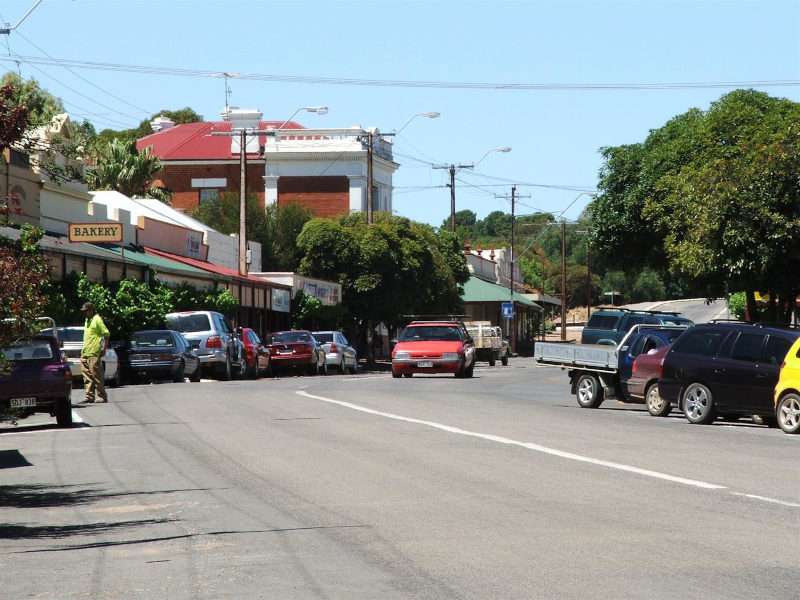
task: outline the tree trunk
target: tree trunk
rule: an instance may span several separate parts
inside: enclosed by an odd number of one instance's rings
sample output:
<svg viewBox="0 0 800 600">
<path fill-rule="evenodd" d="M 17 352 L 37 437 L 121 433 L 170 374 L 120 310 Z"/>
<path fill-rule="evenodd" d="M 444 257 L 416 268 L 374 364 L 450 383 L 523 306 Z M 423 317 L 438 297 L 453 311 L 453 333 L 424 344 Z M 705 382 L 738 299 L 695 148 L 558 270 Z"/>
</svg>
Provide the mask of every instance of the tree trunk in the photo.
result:
<svg viewBox="0 0 800 600">
<path fill-rule="evenodd" d="M 745 293 L 746 295 L 746 305 L 745 320 L 751 322 L 758 322 L 758 312 L 755 297 L 755 292 L 751 289 L 747 289 Z"/>
<path fill-rule="evenodd" d="M 367 320 L 367 330 L 366 334 L 367 340 L 367 363 L 370 367 L 375 365 L 374 349 L 373 347 L 374 333 L 374 324 L 372 320 Z"/>
<path fill-rule="evenodd" d="M 769 291 L 768 311 L 767 318 L 768 322 L 773 323 L 778 322 L 777 309 L 777 304 L 776 293 L 774 289 Z"/>
</svg>

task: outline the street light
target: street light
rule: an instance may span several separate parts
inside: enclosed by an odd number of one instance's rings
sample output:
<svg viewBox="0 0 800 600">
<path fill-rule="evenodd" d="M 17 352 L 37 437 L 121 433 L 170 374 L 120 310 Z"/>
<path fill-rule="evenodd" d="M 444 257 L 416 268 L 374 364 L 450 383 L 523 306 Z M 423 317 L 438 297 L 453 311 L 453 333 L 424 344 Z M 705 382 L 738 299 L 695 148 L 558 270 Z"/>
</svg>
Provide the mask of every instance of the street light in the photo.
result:
<svg viewBox="0 0 800 600">
<path fill-rule="evenodd" d="M 301 107 L 294 111 L 291 116 L 278 127 L 275 131 L 282 129 L 286 125 L 299 113 L 303 111 L 311 113 L 315 113 L 319 115 L 324 115 L 328 113 L 328 106 L 312 106 L 310 107 Z"/>
<path fill-rule="evenodd" d="M 486 151 L 479 161 L 473 164 L 473 168 L 478 166 L 489 154 L 496 152 L 503 153 L 507 153 L 512 151 L 512 148 L 507 146 L 500 147 L 494 148 Z"/>
<path fill-rule="evenodd" d="M 415 118 L 419 117 L 423 117 L 431 119 L 435 119 L 441 116 L 440 112 L 433 111 L 431 112 L 425 112 L 417 113 L 413 115 L 405 122 L 401 128 L 395 131 L 395 135 L 399 135 Z"/>
</svg>

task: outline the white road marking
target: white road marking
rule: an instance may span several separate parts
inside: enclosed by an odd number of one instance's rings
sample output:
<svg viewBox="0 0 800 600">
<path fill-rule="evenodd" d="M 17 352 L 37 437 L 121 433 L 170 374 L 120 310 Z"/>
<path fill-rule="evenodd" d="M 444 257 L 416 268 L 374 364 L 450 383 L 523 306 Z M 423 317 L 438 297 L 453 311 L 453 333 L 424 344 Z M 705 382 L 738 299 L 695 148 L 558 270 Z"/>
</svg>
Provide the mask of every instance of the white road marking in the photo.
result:
<svg viewBox="0 0 800 600">
<path fill-rule="evenodd" d="M 800 508 L 800 504 L 781 500 L 763 496 L 745 493 L 737 492 L 729 492 L 733 495 L 757 500 L 762 501 L 773 504 L 794 508 Z"/>
<path fill-rule="evenodd" d="M 672 482 L 704 489 L 716 490 L 728 488 L 722 485 L 681 477 L 624 464 L 594 458 L 552 448 L 533 443 L 523 442 L 500 436 L 466 430 L 431 421 L 418 419 L 372 409 L 351 403 L 311 394 L 304 391 L 296 391 L 297 395 L 337 405 L 354 410 L 399 421 L 421 425 L 450 433 L 492 441 L 498 443 L 515 446 L 542 453 L 567 459 Z"/>
</svg>

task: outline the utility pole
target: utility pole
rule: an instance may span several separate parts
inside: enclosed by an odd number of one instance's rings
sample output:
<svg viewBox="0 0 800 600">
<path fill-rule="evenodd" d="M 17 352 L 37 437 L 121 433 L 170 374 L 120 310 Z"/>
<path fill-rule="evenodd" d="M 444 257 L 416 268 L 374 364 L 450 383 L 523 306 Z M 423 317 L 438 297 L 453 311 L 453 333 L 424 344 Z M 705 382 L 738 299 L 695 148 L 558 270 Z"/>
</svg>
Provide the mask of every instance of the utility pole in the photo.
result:
<svg viewBox="0 0 800 600">
<path fill-rule="evenodd" d="M 455 232 L 456 228 L 455 215 L 456 211 L 455 204 L 455 176 L 458 170 L 463 169 L 473 169 L 475 164 L 471 163 L 472 164 L 452 164 L 434 165 L 432 169 L 445 169 L 449 171 L 450 179 L 450 183 L 448 187 L 450 187 L 451 205 L 451 212 L 450 219 L 451 231 Z"/>
<path fill-rule="evenodd" d="M 515 272 L 515 250 L 516 214 L 515 210 L 516 206 L 516 200 L 519 198 L 530 198 L 530 195 L 522 196 L 517 196 L 517 187 L 515 184 L 511 189 L 510 202 L 511 200 L 511 234 L 509 260 L 510 268 L 510 276 L 509 295 L 511 303 L 514 308 L 510 322 L 510 334 L 512 351 L 516 353 L 516 330 L 516 310 L 514 300 Z M 499 198 L 509 199 L 509 196 L 501 195 L 495 195 Z"/>
<path fill-rule="evenodd" d="M 374 150 L 374 143 L 373 132 L 370 130 L 367 134 L 367 218 L 368 224 L 373 224 L 374 220 L 373 189 L 373 181 L 374 177 L 373 172 Z"/>
<path fill-rule="evenodd" d="M 246 177 L 247 159 L 246 155 L 247 133 L 243 127 L 240 133 L 240 176 L 239 241 L 239 271 L 240 275 L 246 275 L 248 270 L 247 259 L 246 211 Z"/>
<path fill-rule="evenodd" d="M 562 282 L 561 307 L 561 341 L 566 341 L 566 319 L 567 317 L 566 302 L 566 221 L 562 219 L 561 228 L 561 260 Z"/>
<path fill-rule="evenodd" d="M 590 249 L 590 243 L 587 237 L 586 252 L 586 257 L 587 277 L 586 281 L 587 293 L 587 312 L 586 323 L 588 326 L 588 322 L 591 315 L 591 290 Z"/>
</svg>

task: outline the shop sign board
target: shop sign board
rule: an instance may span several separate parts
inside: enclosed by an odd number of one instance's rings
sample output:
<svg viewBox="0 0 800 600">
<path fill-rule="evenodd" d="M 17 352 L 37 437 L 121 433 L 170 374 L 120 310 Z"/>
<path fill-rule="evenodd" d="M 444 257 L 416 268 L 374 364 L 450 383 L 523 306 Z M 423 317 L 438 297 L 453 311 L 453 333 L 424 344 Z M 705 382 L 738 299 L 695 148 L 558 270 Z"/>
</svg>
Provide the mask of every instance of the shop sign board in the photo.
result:
<svg viewBox="0 0 800 600">
<path fill-rule="evenodd" d="M 101 243 L 114 243 L 123 241 L 123 224 L 118 222 L 100 222 L 98 223 L 70 223 L 68 230 L 70 242 Z"/>
</svg>

